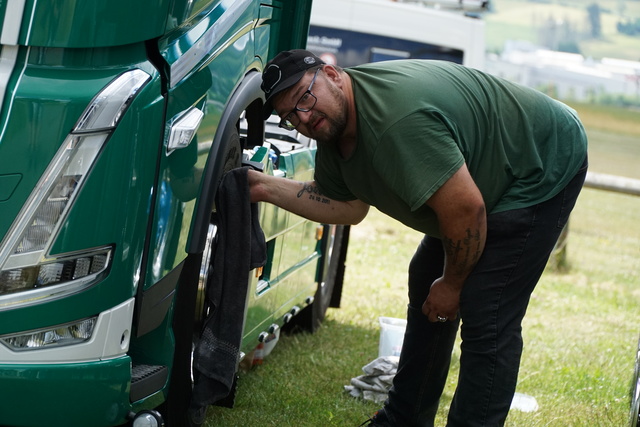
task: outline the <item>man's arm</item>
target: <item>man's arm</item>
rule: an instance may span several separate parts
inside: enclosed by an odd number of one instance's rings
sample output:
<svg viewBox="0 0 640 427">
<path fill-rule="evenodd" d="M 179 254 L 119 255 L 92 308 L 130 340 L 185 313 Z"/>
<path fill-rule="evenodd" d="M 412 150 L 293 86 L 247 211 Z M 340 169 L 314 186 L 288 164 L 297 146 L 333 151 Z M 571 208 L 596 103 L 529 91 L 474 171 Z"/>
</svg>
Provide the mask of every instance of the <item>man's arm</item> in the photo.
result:
<svg viewBox="0 0 640 427">
<path fill-rule="evenodd" d="M 271 203 L 289 211 L 316 222 L 331 224 L 357 224 L 368 214 L 369 205 L 359 200 L 347 201 L 337 201 L 322 195 L 314 181 L 304 182 L 270 176 L 250 169 L 248 176 L 252 202 L 262 201 Z"/>
<path fill-rule="evenodd" d="M 482 196 L 469 173 L 467 168 L 464 164 L 426 203 L 437 215 L 445 253 L 445 263 L 443 276 L 435 281 L 431 286 L 430 293 L 423 306 L 423 313 L 428 316 L 431 321 L 437 321 L 438 316 L 454 319 L 457 315 L 460 293 L 466 279 L 474 268 L 484 249 L 486 234 L 486 211 Z"/>
</svg>

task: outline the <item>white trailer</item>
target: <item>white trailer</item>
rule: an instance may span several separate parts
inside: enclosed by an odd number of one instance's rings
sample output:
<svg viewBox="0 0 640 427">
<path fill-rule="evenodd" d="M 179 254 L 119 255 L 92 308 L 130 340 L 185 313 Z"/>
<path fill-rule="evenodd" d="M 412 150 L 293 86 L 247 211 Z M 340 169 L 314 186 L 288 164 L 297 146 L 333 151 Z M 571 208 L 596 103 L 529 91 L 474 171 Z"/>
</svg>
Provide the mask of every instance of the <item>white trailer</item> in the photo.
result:
<svg viewBox="0 0 640 427">
<path fill-rule="evenodd" d="M 448 60 L 479 69 L 484 68 L 485 46 L 484 23 L 478 13 L 486 8 L 487 2 L 476 2 L 468 7 L 469 2 L 457 1 L 401 2 L 386 0 L 314 0 L 312 8 L 309 37 L 307 44 L 308 49 L 320 56 L 327 62 L 346 67 L 364 63 L 390 59 L 411 58 Z M 453 2 L 460 6 L 453 8 Z"/>
</svg>

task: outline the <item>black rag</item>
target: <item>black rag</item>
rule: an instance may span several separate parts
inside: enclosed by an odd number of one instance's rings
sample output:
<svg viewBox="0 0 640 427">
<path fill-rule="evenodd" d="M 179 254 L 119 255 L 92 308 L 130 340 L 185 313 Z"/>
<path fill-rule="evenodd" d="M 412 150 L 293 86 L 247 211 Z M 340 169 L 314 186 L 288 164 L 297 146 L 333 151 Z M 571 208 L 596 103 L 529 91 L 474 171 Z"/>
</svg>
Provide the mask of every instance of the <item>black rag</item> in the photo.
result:
<svg viewBox="0 0 640 427">
<path fill-rule="evenodd" d="M 242 336 L 248 291 L 250 270 L 263 266 L 266 262 L 266 246 L 264 234 L 260 226 L 257 204 L 250 201 L 247 167 L 232 170 L 223 176 L 215 197 L 218 217 L 218 233 L 213 265 L 212 280 L 207 290 L 207 297 L 211 306 L 210 314 L 205 321 L 202 335 L 194 350 L 194 368 L 196 372 L 191 407 L 204 407 L 225 398 L 230 393 L 237 370 Z"/>
</svg>

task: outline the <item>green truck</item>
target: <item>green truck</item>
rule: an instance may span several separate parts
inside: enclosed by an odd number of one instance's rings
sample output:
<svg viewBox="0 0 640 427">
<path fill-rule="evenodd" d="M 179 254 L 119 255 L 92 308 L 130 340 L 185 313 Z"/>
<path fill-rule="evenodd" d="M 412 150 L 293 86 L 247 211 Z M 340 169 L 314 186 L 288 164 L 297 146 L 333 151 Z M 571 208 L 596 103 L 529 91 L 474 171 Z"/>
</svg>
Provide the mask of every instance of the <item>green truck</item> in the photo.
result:
<svg viewBox="0 0 640 427">
<path fill-rule="evenodd" d="M 277 132 L 277 126 L 262 120 L 261 70 L 279 50 L 305 46 L 309 23 L 311 0 L 0 0 L 0 301 L 0 426 L 186 426 L 195 421 L 188 417 L 194 380 L 192 357 L 206 321 L 226 300 L 214 307 L 207 295 L 225 283 L 215 283 L 214 259 L 225 250 L 218 245 L 221 229 L 221 211 L 216 206 L 216 191 L 225 172 L 245 166 L 300 181 L 313 178 L 315 142 Z M 315 330 L 329 306 L 339 306 L 349 227 L 315 224 L 270 205 L 260 205 L 259 218 L 266 244 L 266 265 L 248 272 L 240 322 L 242 333 L 238 362 L 278 334 L 282 328 Z M 229 260 L 242 254 L 223 253 Z M 246 230 L 237 230 L 239 240 Z"/>
</svg>

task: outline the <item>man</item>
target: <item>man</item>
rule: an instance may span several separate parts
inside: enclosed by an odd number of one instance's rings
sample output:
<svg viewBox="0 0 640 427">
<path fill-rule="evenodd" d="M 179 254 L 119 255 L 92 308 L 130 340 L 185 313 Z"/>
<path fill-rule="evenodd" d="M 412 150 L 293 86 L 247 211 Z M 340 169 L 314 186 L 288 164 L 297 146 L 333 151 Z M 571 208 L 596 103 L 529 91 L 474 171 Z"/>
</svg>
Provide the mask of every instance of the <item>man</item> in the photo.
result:
<svg viewBox="0 0 640 427">
<path fill-rule="evenodd" d="M 432 426 L 447 375 L 452 348 L 461 319 L 461 350 L 459 380 L 448 415 L 448 426 L 503 426 L 515 390 L 522 348 L 521 323 L 530 297 L 582 187 L 587 166 L 585 133 L 574 111 L 543 94 L 459 65 L 440 61 L 404 60 L 363 65 L 344 70 L 324 63 L 307 50 L 282 51 L 265 68 L 262 87 L 266 95 L 265 115 L 275 110 L 281 118 L 280 126 L 296 130 L 318 141 L 315 181 L 303 183 L 250 173 L 252 201 L 267 201 L 318 222 L 356 224 L 366 216 L 370 204 L 426 235 L 410 263 L 408 319 L 398 371 L 384 408 L 369 422 L 371 426 Z"/>
</svg>

